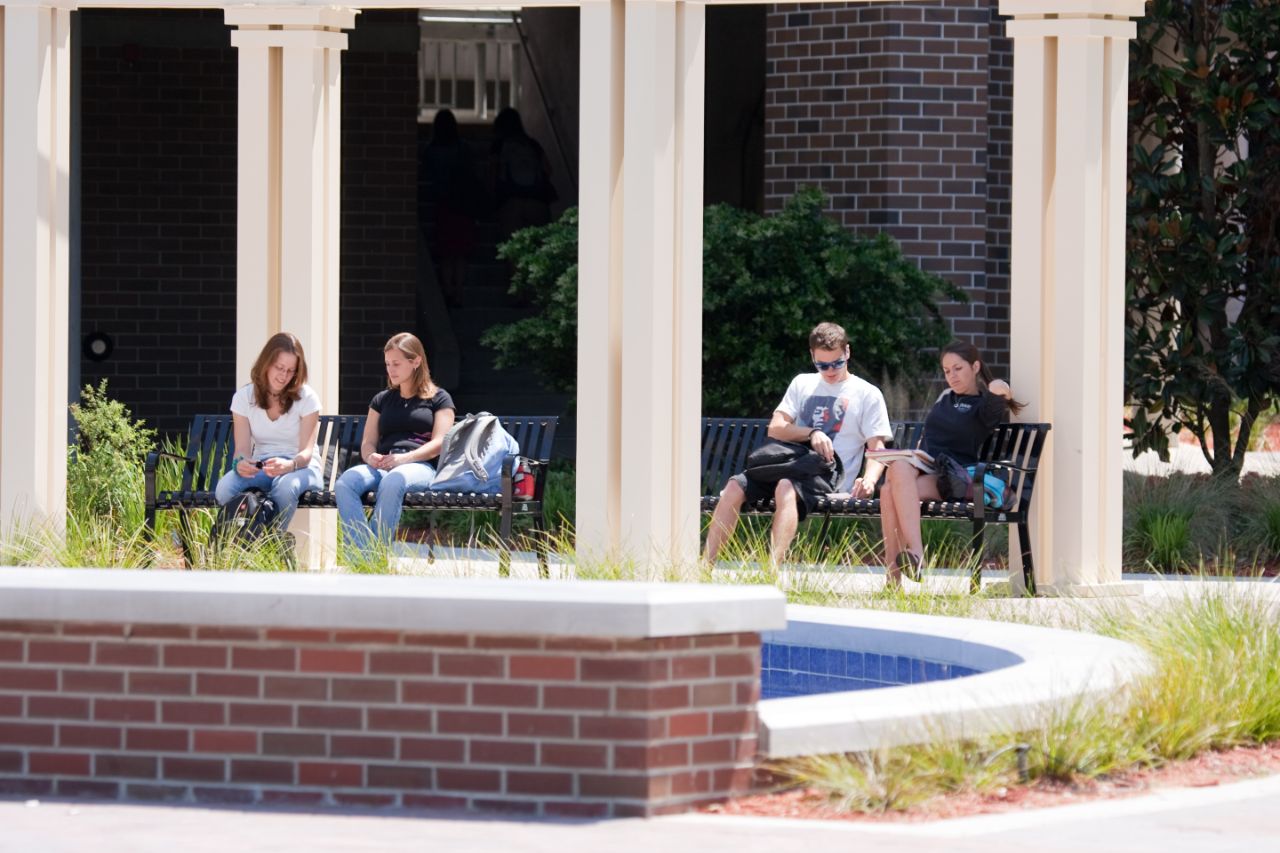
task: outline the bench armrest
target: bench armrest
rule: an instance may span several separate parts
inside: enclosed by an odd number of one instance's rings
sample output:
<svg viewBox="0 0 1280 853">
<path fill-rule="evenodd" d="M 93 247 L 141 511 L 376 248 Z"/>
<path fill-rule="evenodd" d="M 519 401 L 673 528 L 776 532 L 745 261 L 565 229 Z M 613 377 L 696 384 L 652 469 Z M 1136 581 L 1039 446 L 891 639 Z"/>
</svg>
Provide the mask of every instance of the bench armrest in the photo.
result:
<svg viewBox="0 0 1280 853">
<path fill-rule="evenodd" d="M 144 507 L 151 511 L 150 523 L 154 524 L 154 509 L 157 499 L 157 469 L 161 457 L 180 461 L 184 463 L 184 468 L 189 471 L 193 470 L 196 463 L 195 458 L 176 454 L 161 450 L 151 450 L 144 459 Z"/>
</svg>

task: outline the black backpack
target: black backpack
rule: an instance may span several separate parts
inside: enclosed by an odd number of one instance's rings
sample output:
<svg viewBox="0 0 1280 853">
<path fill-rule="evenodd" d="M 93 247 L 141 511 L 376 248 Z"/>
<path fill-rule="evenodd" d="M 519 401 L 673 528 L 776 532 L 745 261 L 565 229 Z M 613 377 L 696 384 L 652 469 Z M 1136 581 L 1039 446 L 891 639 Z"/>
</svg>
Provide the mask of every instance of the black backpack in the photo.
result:
<svg viewBox="0 0 1280 853">
<path fill-rule="evenodd" d="M 825 460 L 807 444 L 777 441 L 770 441 L 749 453 L 744 472 L 747 478 L 758 483 L 773 484 L 783 479 L 802 480 L 816 480 L 820 491 L 832 492 L 838 488 L 843 479 L 843 465 L 839 456 L 835 455 L 830 463 Z"/>
<path fill-rule="evenodd" d="M 278 508 L 274 502 L 257 489 L 249 489 L 220 507 L 210 533 L 210 541 L 219 543 L 237 540 L 245 544 L 258 540 L 272 525 L 278 513 Z"/>
</svg>

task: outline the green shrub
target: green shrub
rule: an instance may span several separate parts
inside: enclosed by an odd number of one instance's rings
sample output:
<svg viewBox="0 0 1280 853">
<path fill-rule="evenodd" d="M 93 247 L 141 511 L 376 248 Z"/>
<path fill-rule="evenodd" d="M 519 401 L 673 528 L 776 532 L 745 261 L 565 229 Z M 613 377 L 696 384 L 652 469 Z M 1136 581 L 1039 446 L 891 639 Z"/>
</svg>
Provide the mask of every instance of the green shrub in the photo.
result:
<svg viewBox="0 0 1280 853">
<path fill-rule="evenodd" d="M 97 388 L 86 385 L 82 392 L 81 402 L 70 407 L 78 429 L 78 442 L 68 449 L 67 509 L 70 515 L 81 520 L 92 518 L 105 521 L 120 530 L 133 531 L 141 527 L 143 520 L 143 457 L 154 446 L 155 432 L 134 418 L 126 407 L 108 396 L 105 378 Z"/>
<path fill-rule="evenodd" d="M 820 320 L 838 321 L 850 333 L 852 357 L 859 373 L 875 381 L 888 380 L 909 384 L 936 371 L 935 351 L 949 339 L 950 332 L 936 305 L 941 301 L 965 301 L 963 293 L 940 278 L 924 272 L 902 254 L 896 243 L 885 235 L 865 238 L 853 235 L 823 214 L 827 199 L 814 189 L 798 193 L 779 214 L 767 217 L 723 205 L 706 208 L 704 219 L 703 308 L 703 413 L 762 416 L 772 410 L 794 374 L 812 369 L 805 351 L 808 332 Z M 526 297 L 535 309 L 534 316 L 489 328 L 481 342 L 496 352 L 497 367 L 531 364 L 550 388 L 572 392 L 576 381 L 577 345 L 577 210 L 571 208 L 555 223 L 518 232 L 500 248 L 500 254 L 513 264 L 512 293 Z"/>
<path fill-rule="evenodd" d="M 1126 565 L 1135 567 L 1150 566 L 1162 571 L 1180 571 L 1204 561 L 1211 563 L 1229 550 L 1239 486 L 1233 477 L 1178 473 L 1152 476 L 1125 471 L 1123 483 L 1123 548 Z"/>
<path fill-rule="evenodd" d="M 1280 559 L 1280 476 L 1265 476 L 1251 475 L 1242 479 L 1238 514 L 1241 528 L 1239 544 L 1242 552 L 1248 557 L 1263 561 Z"/>
</svg>

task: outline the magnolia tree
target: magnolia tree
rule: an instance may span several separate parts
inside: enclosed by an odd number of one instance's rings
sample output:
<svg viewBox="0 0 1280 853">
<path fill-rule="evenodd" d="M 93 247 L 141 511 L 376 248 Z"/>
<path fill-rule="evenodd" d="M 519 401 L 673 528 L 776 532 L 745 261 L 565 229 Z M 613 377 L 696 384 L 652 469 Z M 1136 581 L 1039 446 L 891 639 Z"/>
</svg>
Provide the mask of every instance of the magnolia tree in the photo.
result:
<svg viewBox="0 0 1280 853">
<path fill-rule="evenodd" d="M 1215 474 L 1238 474 L 1256 422 L 1275 406 L 1280 389 L 1280 23 L 1280 0 L 1152 0 L 1131 50 L 1129 191 L 1127 219 L 1127 318 L 1125 379 L 1134 454 L 1152 448 L 1167 460 L 1169 435 L 1186 429 L 1196 437 Z"/>
</svg>

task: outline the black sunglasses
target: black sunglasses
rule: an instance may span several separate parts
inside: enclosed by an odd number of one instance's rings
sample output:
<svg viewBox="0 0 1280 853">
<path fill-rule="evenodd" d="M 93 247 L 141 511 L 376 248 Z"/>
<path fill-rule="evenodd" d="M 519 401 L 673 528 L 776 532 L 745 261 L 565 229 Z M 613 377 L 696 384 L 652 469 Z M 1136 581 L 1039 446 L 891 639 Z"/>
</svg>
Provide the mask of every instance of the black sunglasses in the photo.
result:
<svg viewBox="0 0 1280 853">
<path fill-rule="evenodd" d="M 820 371 L 835 370 L 842 368 L 847 364 L 848 358 L 842 358 L 837 360 L 828 362 L 824 361 L 813 361 L 814 367 Z"/>
</svg>

